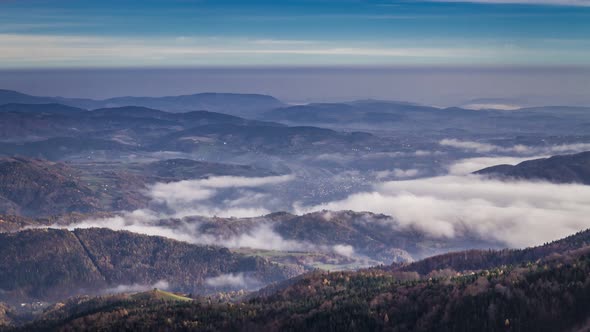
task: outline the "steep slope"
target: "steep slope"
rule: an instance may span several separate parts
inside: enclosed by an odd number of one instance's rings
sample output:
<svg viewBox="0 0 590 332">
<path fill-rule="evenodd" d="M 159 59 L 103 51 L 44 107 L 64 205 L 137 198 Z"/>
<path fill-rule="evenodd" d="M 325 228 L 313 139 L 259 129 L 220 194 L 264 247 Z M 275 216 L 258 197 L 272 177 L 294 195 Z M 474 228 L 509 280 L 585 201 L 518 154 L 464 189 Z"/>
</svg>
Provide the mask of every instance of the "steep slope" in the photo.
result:
<svg viewBox="0 0 590 332">
<path fill-rule="evenodd" d="M 396 271 L 410 271 L 419 273 L 425 275 L 431 272 L 446 269 L 451 269 L 457 271 L 466 271 L 486 269 L 492 268 L 497 266 L 516 265 L 528 262 L 533 262 L 539 259 L 553 255 L 561 255 L 582 248 L 590 246 L 590 231 L 587 230 L 553 242 L 540 246 L 522 249 L 486 250 L 471 250 L 449 253 L 426 258 L 420 261 L 407 264 L 393 265 L 392 269 Z"/>
<path fill-rule="evenodd" d="M 26 328 L 101 329 L 156 330 L 164 325 L 170 330 L 192 330 L 201 331 L 224 330 L 247 331 L 261 330 L 270 331 L 525 331 L 562 331 L 587 329 L 590 315 L 590 248 L 586 243 L 590 235 L 587 231 L 557 242 L 562 253 L 539 257 L 536 261 L 525 261 L 509 266 L 499 266 L 473 272 L 431 275 L 421 279 L 416 273 L 396 271 L 390 272 L 377 269 L 354 272 L 341 272 L 335 273 L 315 272 L 297 278 L 281 288 L 274 287 L 272 292 L 261 291 L 257 296 L 236 304 L 215 304 L 205 300 L 183 303 L 165 303 L 147 300 L 138 302 L 120 297 L 90 299 L 40 320 Z M 552 252 L 555 248 L 541 251 Z"/>
<path fill-rule="evenodd" d="M 3 291 L 0 296 L 5 301 L 14 303 L 28 299 L 58 299 L 76 292 L 83 292 L 107 286 L 107 282 L 85 251 L 75 234 L 66 230 L 30 230 L 17 233 L 0 233 L 0 287 Z"/>
<path fill-rule="evenodd" d="M 234 254 L 224 248 L 194 245 L 158 237 L 154 237 L 125 232 L 117 232 L 105 229 L 89 229 L 72 231 L 52 229 L 39 229 L 0 234 L 0 300 L 16 303 L 30 299 L 49 300 L 56 300 L 79 294 L 95 294 L 139 285 L 145 287 L 160 283 L 168 284 L 169 289 L 190 293 L 203 294 L 216 289 L 247 288 L 247 284 L 207 284 L 208 279 L 231 274 L 240 274 L 252 281 L 251 285 L 263 285 L 271 282 L 283 280 L 298 272 L 270 263 L 263 259 Z"/>
</svg>

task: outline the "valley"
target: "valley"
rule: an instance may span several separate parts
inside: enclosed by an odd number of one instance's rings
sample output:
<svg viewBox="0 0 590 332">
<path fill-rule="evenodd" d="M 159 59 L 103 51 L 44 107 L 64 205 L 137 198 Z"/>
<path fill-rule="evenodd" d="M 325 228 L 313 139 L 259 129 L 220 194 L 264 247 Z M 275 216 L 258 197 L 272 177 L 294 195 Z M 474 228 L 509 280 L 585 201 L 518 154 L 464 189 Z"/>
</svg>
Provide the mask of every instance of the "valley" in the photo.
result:
<svg viewBox="0 0 590 332">
<path fill-rule="evenodd" d="M 571 283 L 579 266 L 585 266 L 586 232 L 557 242 L 550 242 L 586 228 L 587 196 L 561 196 L 562 182 L 586 193 L 590 139 L 584 130 L 590 119 L 585 108 L 540 108 L 511 111 L 429 107 L 409 103 L 366 100 L 343 103 L 291 106 L 267 96 L 205 95 L 101 101 L 38 97 L 5 91 L 0 94 L 0 270 L 0 322 L 9 329 L 77 329 L 89 324 L 107 329 L 137 328 L 162 323 L 154 312 L 166 312 L 174 329 L 209 330 L 227 329 L 312 330 L 383 329 L 392 322 L 402 330 L 437 326 L 451 331 L 474 321 L 457 319 L 458 312 L 469 305 L 491 312 L 486 326 L 500 326 L 507 318 L 514 326 L 531 327 L 511 317 L 541 317 L 510 311 L 520 297 L 497 298 L 489 292 L 530 292 L 529 285 L 517 282 L 530 279 Z M 528 223 L 538 223 L 532 241 L 524 230 Z M 521 182 L 518 202 L 509 202 L 510 193 Z M 522 214 L 522 203 L 535 206 L 530 217 Z M 552 229 L 549 217 L 564 221 L 560 228 Z M 552 244 L 521 250 L 511 250 L 544 242 Z M 566 324 L 583 323 L 575 314 Z M 494 309 L 476 307 L 492 300 Z M 546 188 L 546 195 L 540 197 L 535 186 Z M 323 314 L 336 317 L 326 323 Z"/>
</svg>

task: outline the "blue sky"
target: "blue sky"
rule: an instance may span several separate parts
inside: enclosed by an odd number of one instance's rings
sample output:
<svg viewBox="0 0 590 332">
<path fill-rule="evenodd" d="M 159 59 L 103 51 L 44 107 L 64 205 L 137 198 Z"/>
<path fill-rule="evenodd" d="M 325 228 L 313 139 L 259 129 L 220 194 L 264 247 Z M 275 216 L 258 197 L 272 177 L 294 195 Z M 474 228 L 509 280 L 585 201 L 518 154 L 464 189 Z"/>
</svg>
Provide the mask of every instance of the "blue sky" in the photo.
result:
<svg viewBox="0 0 590 332">
<path fill-rule="evenodd" d="M 394 65 L 481 66 L 485 65 L 590 66 L 590 0 L 520 0 L 479 0 L 471 2 L 449 2 L 321 0 L 230 1 L 226 0 L 108 0 L 96 1 L 74 0 L 0 0 L 0 68 L 137 67 L 230 66 L 315 66 L 338 65 L 381 66 Z"/>
</svg>

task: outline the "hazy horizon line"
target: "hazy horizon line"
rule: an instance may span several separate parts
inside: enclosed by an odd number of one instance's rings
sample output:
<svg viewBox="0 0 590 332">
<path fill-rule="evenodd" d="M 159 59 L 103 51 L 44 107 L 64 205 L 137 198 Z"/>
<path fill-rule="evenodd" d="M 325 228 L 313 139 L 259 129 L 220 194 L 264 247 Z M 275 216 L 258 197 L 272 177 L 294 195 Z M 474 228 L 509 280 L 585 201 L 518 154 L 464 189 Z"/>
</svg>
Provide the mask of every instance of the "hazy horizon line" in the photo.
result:
<svg viewBox="0 0 590 332">
<path fill-rule="evenodd" d="M 187 69 L 192 70 L 294 70 L 303 69 L 348 70 L 381 70 L 385 69 L 396 70 L 460 70 L 469 69 L 492 70 L 512 70 L 517 69 L 546 71 L 570 69 L 575 70 L 586 70 L 590 71 L 590 64 L 561 64 L 541 65 L 535 64 L 531 65 L 514 63 L 516 64 L 466 64 L 462 65 L 454 64 L 378 64 L 374 65 L 366 64 L 333 64 L 277 65 L 207 65 L 176 65 L 156 66 L 144 65 L 131 66 L 127 65 L 115 66 L 66 66 L 62 67 L 58 66 L 44 67 L 0 67 L 0 72 L 62 71 L 95 70 L 128 70 L 132 71 L 137 70 L 183 70 Z"/>
</svg>

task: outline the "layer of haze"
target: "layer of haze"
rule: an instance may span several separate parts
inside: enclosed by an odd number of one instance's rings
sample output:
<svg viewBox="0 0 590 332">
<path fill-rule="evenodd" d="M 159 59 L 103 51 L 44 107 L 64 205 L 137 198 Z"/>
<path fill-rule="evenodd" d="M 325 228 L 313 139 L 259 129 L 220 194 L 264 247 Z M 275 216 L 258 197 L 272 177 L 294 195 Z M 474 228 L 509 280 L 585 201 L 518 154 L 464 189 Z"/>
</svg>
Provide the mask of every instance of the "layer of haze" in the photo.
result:
<svg viewBox="0 0 590 332">
<path fill-rule="evenodd" d="M 368 98 L 407 101 L 439 106 L 456 106 L 473 104 L 482 99 L 492 100 L 496 103 L 520 106 L 553 105 L 590 105 L 588 90 L 590 86 L 590 68 L 559 67 L 547 68 L 499 67 L 495 68 L 461 67 L 359 67 L 251 68 L 149 69 L 107 69 L 23 70 L 0 71 L 0 89 L 8 89 L 36 95 L 93 98 L 98 99 L 119 96 L 159 96 L 188 94 L 207 92 L 259 93 L 272 95 L 286 102 L 296 103 L 338 101 Z"/>
</svg>

